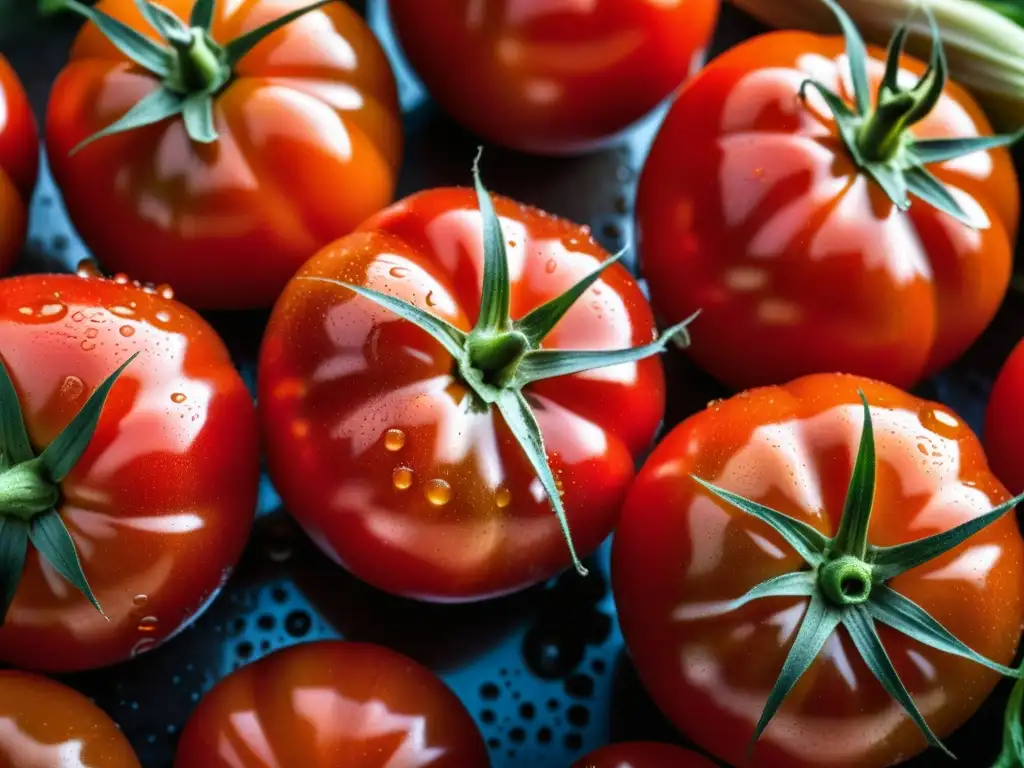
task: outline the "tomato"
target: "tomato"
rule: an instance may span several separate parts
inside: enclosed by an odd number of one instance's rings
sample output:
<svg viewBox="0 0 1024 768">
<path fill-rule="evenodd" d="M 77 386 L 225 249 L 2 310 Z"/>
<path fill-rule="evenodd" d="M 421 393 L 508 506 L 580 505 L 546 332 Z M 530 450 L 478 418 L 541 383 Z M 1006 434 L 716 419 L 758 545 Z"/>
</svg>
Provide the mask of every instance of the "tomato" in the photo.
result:
<svg viewBox="0 0 1024 768">
<path fill-rule="evenodd" d="M 115 723 L 85 696 L 58 682 L 28 673 L 7 670 L 0 672 L 0 764 L 6 768 L 140 768 L 140 764 L 127 740 Z"/>
<path fill-rule="evenodd" d="M 207 144 L 193 139 L 181 116 L 99 139 L 71 154 L 73 149 L 162 87 L 160 78 L 128 60 L 91 22 L 84 27 L 72 48 L 70 62 L 55 81 L 47 117 L 47 139 L 52 169 L 75 227 L 105 268 L 155 283 L 170 283 L 183 301 L 201 308 L 269 307 L 294 271 L 317 250 L 342 235 L 392 200 L 400 160 L 402 137 L 395 82 L 384 53 L 364 21 L 346 4 L 337 1 L 301 17 L 278 30 L 224 72 L 214 72 L 213 122 L 219 138 Z M 217 0 L 210 30 L 211 38 L 221 45 L 303 6 L 302 0 L 263 0 L 241 3 Z M 102 0 L 95 7 L 155 40 L 160 40 L 133 0 Z M 162 4 L 182 19 L 188 19 L 194 0 L 168 0 Z"/>
<path fill-rule="evenodd" d="M 803 618 L 812 611 L 806 598 L 775 596 L 737 605 L 730 603 L 766 579 L 799 570 L 802 560 L 778 531 L 708 492 L 693 476 L 782 512 L 837 540 L 864 415 L 857 390 L 865 392 L 873 423 L 877 470 L 873 492 L 865 497 L 873 510 L 866 532 L 870 562 L 884 548 L 915 541 L 980 517 L 998 503 L 1004 515 L 948 552 L 893 577 L 883 590 L 912 600 L 970 648 L 988 659 L 1009 664 L 1020 640 L 1024 609 L 1021 594 L 1024 547 L 1005 489 L 990 472 L 980 443 L 967 426 L 946 407 L 918 399 L 888 385 L 847 375 L 823 374 L 801 378 L 783 386 L 757 389 L 714 404 L 683 422 L 658 446 L 640 472 L 624 508 L 613 546 L 612 577 L 622 630 L 640 678 L 662 711 L 693 741 L 729 764 L 744 765 L 746 748 Z M 895 765 L 925 748 L 923 736 L 869 670 L 845 623 L 820 640 L 824 645 L 761 736 L 749 763 L 763 768 L 816 766 L 868 768 Z M 994 687 L 999 675 L 965 659 L 943 653 L 888 626 L 878 626 L 878 636 L 893 665 L 935 734 L 947 735 L 968 719 Z M 870 600 L 879 590 L 880 564 L 874 560 Z M 815 582 L 835 560 L 802 575 Z"/>
<path fill-rule="evenodd" d="M 376 215 L 356 231 L 315 255 L 286 288 L 271 317 L 262 347 L 259 376 L 260 413 L 271 476 L 287 507 L 326 553 L 360 578 L 388 592 L 426 600 L 467 601 L 508 593 L 544 580 L 569 565 L 565 543 L 543 483 L 506 419 L 477 397 L 448 350 L 416 325 L 329 280 L 340 278 L 407 301 L 467 332 L 479 318 L 484 267 L 483 219 L 471 189 L 435 189 L 413 195 Z M 634 473 L 634 461 L 652 440 L 664 413 L 664 380 L 660 361 L 649 359 L 530 383 L 523 389 L 546 446 L 546 455 L 580 553 L 593 551 L 611 530 Z M 511 317 L 520 318 L 592 273 L 608 256 L 582 227 L 505 198 L 493 198 L 508 250 Z M 649 305 L 626 268 L 611 265 L 542 340 L 548 350 L 610 350 L 650 341 L 656 333 Z"/>
<path fill-rule="evenodd" d="M 574 763 L 573 768 L 715 768 L 713 763 L 696 753 L 673 745 L 643 742 L 613 744 L 600 749 Z"/>
<path fill-rule="evenodd" d="M 1020 439 L 1024 433 L 1024 338 L 1013 351 L 995 382 L 988 405 L 984 436 L 986 449 L 993 471 L 1011 491 L 1017 493 L 1024 492 L 1024 448 Z"/>
<path fill-rule="evenodd" d="M 39 151 L 36 124 L 27 96 L 15 73 L 4 57 L 0 54 L 0 275 L 5 274 L 15 262 L 23 244 L 27 229 L 29 199 L 36 182 Z"/>
<path fill-rule="evenodd" d="M 218 336 L 197 314 L 177 302 L 130 284 L 92 278 L 34 275 L 0 280 L 0 355 L 17 392 L 31 445 L 37 451 L 47 446 L 79 412 L 95 388 L 135 351 L 140 355 L 123 372 L 110 393 L 84 454 L 60 485 L 58 511 L 72 538 L 85 574 L 107 619 L 39 557 L 36 547 L 30 546 L 18 589 L 0 632 L 0 661 L 23 668 L 68 671 L 111 665 L 153 648 L 185 628 L 217 594 L 241 554 L 254 517 L 259 468 L 256 423 L 252 399 Z M 9 521 L 0 498 L 0 523 Z M 0 473 L 0 491 L 6 486 L 4 473 Z"/>
<path fill-rule="evenodd" d="M 718 14 L 719 0 L 608 0 L 544 2 L 526 0 L 480 3 L 470 0 L 435 0 L 426 18 L 421 0 L 390 0 L 390 16 L 403 50 L 437 102 L 459 122 L 487 140 L 520 150 L 545 153 L 579 152 L 609 139 L 651 111 L 702 64 Z"/>
<path fill-rule="evenodd" d="M 881 112 L 838 121 L 814 86 L 799 94 L 808 77 L 838 93 L 838 100 L 852 110 L 856 95 L 848 84 L 850 59 L 842 38 L 787 31 L 754 37 L 717 58 L 679 94 L 655 141 L 639 182 L 637 211 L 642 263 L 656 311 L 669 320 L 702 308 L 691 351 L 697 363 L 734 389 L 777 383 L 808 373 L 840 371 L 869 376 L 906 388 L 956 359 L 990 323 L 1006 292 L 1018 226 L 1019 188 L 1007 150 L 980 151 L 992 130 L 980 108 L 964 90 L 938 76 L 921 82 L 937 86 L 934 107 L 906 132 L 898 124 L 884 144 L 909 170 L 898 177 L 911 185 L 912 202 L 896 204 L 876 178 L 891 178 L 891 166 L 856 161 L 845 131 L 858 140 L 857 152 L 884 152 L 865 129 Z M 945 138 L 966 139 L 957 157 L 930 165 L 931 187 L 913 160 L 911 141 Z M 885 51 L 868 48 L 866 81 L 877 86 L 883 78 Z M 904 55 L 893 62 L 901 83 L 913 82 L 925 65 Z M 971 226 L 935 206 L 948 193 Z M 864 91 L 865 104 L 878 100 Z"/>
<path fill-rule="evenodd" d="M 182 733 L 175 764 L 179 768 L 388 768 L 399 765 L 421 768 L 487 768 L 490 764 L 485 745 L 474 722 L 460 701 L 434 673 L 396 652 L 378 645 L 333 641 L 298 645 L 275 653 L 232 673 L 203 698 Z"/>
</svg>

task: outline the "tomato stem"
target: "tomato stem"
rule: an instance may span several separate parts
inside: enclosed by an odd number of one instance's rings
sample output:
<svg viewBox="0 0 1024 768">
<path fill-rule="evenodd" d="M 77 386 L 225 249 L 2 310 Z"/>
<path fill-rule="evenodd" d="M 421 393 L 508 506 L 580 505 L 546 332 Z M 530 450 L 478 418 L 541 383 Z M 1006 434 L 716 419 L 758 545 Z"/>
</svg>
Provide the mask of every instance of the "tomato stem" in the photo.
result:
<svg viewBox="0 0 1024 768">
<path fill-rule="evenodd" d="M 836 606 L 846 606 L 864 603 L 870 596 L 873 582 L 871 567 L 861 559 L 851 556 L 841 556 L 822 565 L 818 572 L 818 580 L 825 597 Z"/>
<path fill-rule="evenodd" d="M 168 86 L 174 90 L 185 94 L 202 93 L 213 93 L 222 87 L 231 76 L 230 68 L 225 64 L 222 51 L 209 38 L 208 34 L 201 28 L 192 28 L 190 32 L 190 41 L 186 44 L 172 43 L 176 53 L 176 60 L 174 68 L 168 80 Z"/>
<path fill-rule="evenodd" d="M 516 367 L 531 348 L 530 342 L 521 331 L 511 331 L 506 333 L 490 334 L 474 332 L 469 335 L 466 346 L 466 350 L 470 365 L 483 373 L 485 381 L 497 386 L 504 386 L 514 379 Z"/>
<path fill-rule="evenodd" d="M 59 488 L 46 477 L 46 469 L 38 458 L 30 461 L 19 463 L 0 474 L 0 516 L 13 517 L 27 521 L 39 514 L 53 508 L 59 500 Z"/>
<path fill-rule="evenodd" d="M 886 162 L 894 158 L 901 148 L 908 125 L 908 118 L 916 102 L 910 93 L 903 93 L 884 104 L 880 104 L 865 121 L 858 132 L 858 145 L 863 159 L 872 162 Z"/>
</svg>

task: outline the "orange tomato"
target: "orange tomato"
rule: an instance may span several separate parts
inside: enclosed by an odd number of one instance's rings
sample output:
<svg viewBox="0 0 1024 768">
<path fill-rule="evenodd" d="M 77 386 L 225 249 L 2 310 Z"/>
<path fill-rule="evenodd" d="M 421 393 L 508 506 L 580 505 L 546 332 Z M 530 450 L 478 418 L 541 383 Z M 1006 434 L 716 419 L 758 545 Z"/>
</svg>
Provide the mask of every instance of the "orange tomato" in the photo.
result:
<svg viewBox="0 0 1024 768">
<path fill-rule="evenodd" d="M 39 151 L 36 123 L 26 94 L 16 74 L 4 57 L 0 54 L 0 275 L 5 274 L 12 266 L 20 253 L 27 230 L 29 200 L 36 181 Z"/>
<path fill-rule="evenodd" d="M 995 382 L 989 402 L 984 433 L 985 446 L 993 471 L 1014 494 L 1024 492 L 1024 423 L 1024 338 L 1014 349 Z"/>
</svg>

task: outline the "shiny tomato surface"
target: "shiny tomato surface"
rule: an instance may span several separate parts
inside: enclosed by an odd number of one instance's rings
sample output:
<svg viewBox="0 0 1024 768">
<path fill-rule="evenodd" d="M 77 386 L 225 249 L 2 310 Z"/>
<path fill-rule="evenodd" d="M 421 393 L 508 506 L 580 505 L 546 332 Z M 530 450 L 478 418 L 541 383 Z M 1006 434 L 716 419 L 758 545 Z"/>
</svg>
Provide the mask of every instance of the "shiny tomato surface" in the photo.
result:
<svg viewBox="0 0 1024 768">
<path fill-rule="evenodd" d="M 61 485 L 60 513 L 77 547 L 85 574 L 106 614 L 106 619 L 30 548 L 23 578 L 0 635 L 0 661 L 24 668 L 65 671 L 99 667 L 122 661 L 157 646 L 191 622 L 217 594 L 243 549 L 254 515 L 258 478 L 257 432 L 252 400 L 220 339 L 205 321 L 183 305 L 131 285 L 93 278 L 33 275 L 0 281 L 0 354 L 17 389 L 30 439 L 37 453 L 50 442 L 79 411 L 93 391 L 133 353 L 140 353 L 114 384 L 85 454 Z"/>
<path fill-rule="evenodd" d="M 26 94 L 17 76 L 4 57 L 0 54 L 0 275 L 5 274 L 17 259 L 24 241 L 27 228 L 29 199 L 36 181 L 39 151 L 36 123 Z"/>
<path fill-rule="evenodd" d="M 115 723 L 85 696 L 62 684 L 44 677 L 12 670 L 0 670 L 0 768 L 140 768 L 140 764 L 127 740 Z"/>
<path fill-rule="evenodd" d="M 652 148 L 639 184 L 637 210 L 642 264 L 656 311 L 667 320 L 681 320 L 700 307 L 704 312 L 694 326 L 693 357 L 716 378 L 735 388 L 780 383 L 807 373 L 839 371 L 867 375 L 905 388 L 956 359 L 990 323 L 1007 289 L 1018 225 L 1019 191 L 1010 156 L 1004 148 L 927 166 L 946 185 L 979 228 L 972 229 L 914 197 L 909 212 L 900 213 L 878 185 L 858 170 L 838 136 L 835 120 L 813 88 L 803 102 L 797 92 L 810 76 L 850 98 L 843 38 L 781 31 L 749 40 L 715 60 L 679 94 Z M 917 138 L 991 135 L 990 125 L 970 95 L 951 83 L 932 113 L 910 130 Z M 884 50 L 870 48 L 868 66 L 873 92 L 884 71 Z M 902 76 L 911 79 L 925 70 L 920 62 L 904 56 Z"/>
<path fill-rule="evenodd" d="M 487 768 L 490 764 L 484 743 L 474 722 L 454 693 L 432 672 L 400 654 L 378 645 L 329 641 L 291 647 L 244 667 L 219 683 L 198 705 L 181 735 L 175 768 L 454 768 Z"/>
<path fill-rule="evenodd" d="M 190 142 L 180 117 L 99 140 L 71 156 L 74 146 L 116 120 L 160 83 L 131 63 L 91 24 L 86 24 L 75 43 L 69 63 L 54 83 L 47 120 L 48 155 L 73 223 L 94 254 L 109 271 L 122 271 L 144 281 L 171 284 L 182 301 L 203 308 L 270 307 L 288 278 L 313 254 L 392 200 L 401 149 L 401 128 L 394 79 L 383 51 L 362 19 L 343 2 L 333 2 L 296 20 L 269 36 L 240 61 L 233 80 L 215 99 L 215 119 L 220 138 L 210 146 Z M 259 0 L 255 2 L 216 2 L 212 34 L 220 44 L 307 4 L 304 0 Z M 157 36 L 133 0 L 101 0 L 96 7 L 152 38 Z M 167 0 L 162 4 L 186 20 L 195 0 Z"/>
<path fill-rule="evenodd" d="M 259 385 L 260 412 L 271 475 L 287 506 L 323 550 L 363 580 L 392 593 L 428 600 L 465 601 L 509 593 L 550 577 L 570 564 L 565 540 L 534 470 L 497 409 L 482 408 L 458 376 L 452 356 L 425 332 L 341 286 L 303 278 L 329 278 L 363 285 L 400 297 L 469 331 L 480 307 L 483 266 L 482 220 L 472 189 L 436 189 L 411 196 L 384 211 L 313 258 L 287 287 L 271 318 L 261 354 Z M 530 384 L 525 390 L 540 427 L 579 552 L 590 553 L 609 534 L 633 476 L 635 459 L 649 444 L 663 416 L 665 392 L 660 360 L 646 360 Z M 511 282 L 511 314 L 515 319 L 570 288 L 608 256 L 580 226 L 504 198 L 493 198 L 507 243 Z M 656 332 L 649 306 L 627 269 L 615 264 L 573 306 L 545 340 L 545 347 L 569 349 L 615 349 L 651 342 Z"/>
<path fill-rule="evenodd" d="M 981 515 L 1010 497 L 988 468 L 980 443 L 963 421 L 944 406 L 920 400 L 893 387 L 858 377 L 831 374 L 804 377 L 781 387 L 760 388 L 714 404 L 682 423 L 658 446 L 639 474 L 617 527 L 612 560 L 613 585 L 623 632 L 641 679 L 662 711 L 693 741 L 730 764 L 743 766 L 747 747 L 804 612 L 807 598 L 758 599 L 739 609 L 711 616 L 716 605 L 740 596 L 765 579 L 799 569 L 802 561 L 772 528 L 710 495 L 691 479 L 691 474 L 804 521 L 830 536 L 836 532 L 864 421 L 857 390 L 862 389 L 871 405 L 877 460 L 877 479 L 868 542 L 882 547 L 926 537 Z M 764 768 L 840 767 L 874 768 L 899 763 L 925 748 L 923 735 L 867 668 L 841 626 L 794 688 L 758 742 L 750 764 Z M 1013 659 L 1024 619 L 1021 591 L 1024 548 L 1014 515 L 1010 513 L 946 554 L 887 582 L 892 588 L 918 604 L 972 649 L 1005 665 Z M 880 625 L 879 635 L 899 675 L 936 734 L 943 738 L 964 722 L 988 696 L 1000 675 L 975 663 L 932 649 Z"/>
<path fill-rule="evenodd" d="M 984 434 L 985 446 L 993 471 L 1014 494 L 1024 492 L 1024 338 L 1017 345 L 998 377 L 990 397 Z"/>
<path fill-rule="evenodd" d="M 720 0 L 432 0 L 426 13 L 423 0 L 389 0 L 390 15 L 402 47 L 437 102 L 459 122 L 490 141 L 520 150 L 547 153 L 580 151 L 608 139 L 648 113 L 702 65 L 717 16 Z"/>
<path fill-rule="evenodd" d="M 714 768 L 714 764 L 699 754 L 673 745 L 647 742 L 629 742 L 609 745 L 594 752 L 574 763 L 572 768 Z"/>
</svg>

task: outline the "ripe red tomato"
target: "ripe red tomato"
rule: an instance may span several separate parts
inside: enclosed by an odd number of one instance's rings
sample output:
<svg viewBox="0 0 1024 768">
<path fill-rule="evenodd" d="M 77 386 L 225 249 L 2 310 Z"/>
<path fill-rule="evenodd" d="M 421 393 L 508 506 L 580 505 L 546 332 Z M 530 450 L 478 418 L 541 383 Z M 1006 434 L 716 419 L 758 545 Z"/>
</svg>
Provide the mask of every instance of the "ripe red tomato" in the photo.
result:
<svg viewBox="0 0 1024 768">
<path fill-rule="evenodd" d="M 216 595 L 240 556 L 253 520 L 259 472 L 256 425 L 252 399 L 216 333 L 197 314 L 176 302 L 128 284 L 93 278 L 33 275 L 0 280 L 0 356 L 17 390 L 30 440 L 35 451 L 45 448 L 82 408 L 92 391 L 135 351 L 140 353 L 112 388 L 86 452 L 60 485 L 59 512 L 73 539 L 85 574 L 108 620 L 30 548 L 20 584 L 0 633 L 0 660 L 16 667 L 65 672 L 108 665 L 149 650 L 184 629 Z"/>
<path fill-rule="evenodd" d="M 115 723 L 89 699 L 69 687 L 47 678 L 18 671 L 0 671 L 0 764 L 6 768 L 140 768 L 140 764 L 127 740 Z"/>
<path fill-rule="evenodd" d="M 854 159 L 831 112 L 813 88 L 800 98 L 801 83 L 812 77 L 854 103 L 848 83 L 847 49 L 842 38 L 787 31 L 758 36 L 721 55 L 680 93 L 654 143 L 639 183 L 637 210 L 643 265 L 656 311 L 669 320 L 702 308 L 691 351 L 698 364 L 734 389 L 781 382 L 816 371 L 846 371 L 907 387 L 956 359 L 990 323 L 1007 289 L 1018 226 L 1019 190 L 1010 155 L 1005 149 L 974 153 L 929 166 L 978 228 L 972 229 L 916 195 L 904 213 Z M 899 139 L 991 136 L 991 126 L 973 98 L 950 82 L 932 110 Z M 882 80 L 886 52 L 873 46 L 868 53 L 868 81 L 875 86 Z M 924 65 L 908 56 L 899 58 L 901 84 L 922 73 Z"/>
<path fill-rule="evenodd" d="M 715 25 L 720 0 L 593 0 L 589 2 L 541 2 L 526 0 L 480 3 L 470 0 L 435 0 L 426 19 L 421 0 L 391 0 L 388 8 L 402 47 L 435 100 L 458 121 L 489 141 L 525 151 L 559 153 L 583 150 L 610 138 L 651 111 L 701 65 Z"/>
<path fill-rule="evenodd" d="M 23 244 L 27 228 L 29 199 L 36 181 L 39 151 L 36 123 L 26 94 L 15 73 L 4 57 L 0 54 L 0 275 L 5 274 L 15 262 Z"/>
<path fill-rule="evenodd" d="M 86 24 L 72 48 L 71 59 L 54 84 L 46 123 L 50 162 L 75 227 L 105 268 L 151 282 L 171 284 L 180 298 L 191 305 L 206 308 L 269 307 L 296 269 L 322 246 L 343 235 L 392 200 L 401 153 L 401 125 L 394 80 L 387 59 L 369 28 L 349 6 L 337 1 L 307 14 L 273 33 L 237 63 L 231 79 L 215 94 L 213 111 L 218 140 L 208 144 L 191 141 L 181 116 L 98 140 L 71 154 L 82 141 L 114 122 L 160 85 L 161 80 L 128 61 L 92 23 Z M 217 1 L 210 34 L 220 45 L 309 3 L 304 0 L 262 0 L 242 3 Z M 96 7 L 154 40 L 160 40 L 133 0 L 101 0 Z M 187 21 L 195 0 L 167 0 L 162 5 Z"/>
<path fill-rule="evenodd" d="M 409 301 L 461 329 L 470 330 L 481 305 L 482 218 L 472 189 L 434 189 L 410 197 L 385 210 L 311 259 L 285 290 L 270 319 L 260 360 L 259 403 L 270 473 L 287 506 L 325 552 L 363 580 L 392 593 L 428 600 L 459 601 L 487 598 L 521 589 L 554 575 L 569 565 L 565 541 L 537 474 L 502 416 L 494 408 L 480 407 L 447 350 L 418 327 L 343 287 L 314 278 L 341 278 Z M 634 473 L 634 461 L 649 444 L 664 414 L 664 380 L 660 361 L 651 359 L 530 383 L 524 390 L 533 407 L 579 552 L 592 552 L 611 530 Z M 494 197 L 508 247 L 512 317 L 519 318 L 591 273 L 608 256 L 582 227 L 507 199 Z M 650 307 L 625 268 L 614 264 L 543 340 L 547 349 L 609 350 L 649 342 L 656 334 Z"/>
<path fill-rule="evenodd" d="M 632 742 L 608 745 L 575 762 L 572 768 L 714 768 L 714 764 L 699 754 L 673 745 L 643 742 Z"/>
<path fill-rule="evenodd" d="M 387 768 L 394 766 L 433 768 L 487 768 L 490 764 L 485 745 L 474 722 L 457 697 L 432 672 L 400 654 L 378 645 L 331 641 L 296 645 L 246 666 L 224 679 L 201 701 L 182 733 L 174 765 L 180 768 Z"/>
<path fill-rule="evenodd" d="M 1024 434 L 1024 339 L 1022 339 L 1011 354 L 996 381 L 989 400 L 984 436 L 986 451 L 993 471 L 1013 493 L 1024 492 L 1024 444 L 1021 439 Z"/>
<path fill-rule="evenodd" d="M 732 608 L 729 603 L 768 578 L 799 570 L 803 561 L 773 528 L 704 491 L 692 475 L 794 517 L 828 536 L 837 531 L 864 419 L 857 392 L 862 389 L 871 405 L 877 468 L 867 542 L 878 548 L 919 540 L 977 518 L 1010 497 L 989 470 L 980 444 L 969 428 L 943 405 L 922 401 L 891 386 L 851 376 L 824 374 L 802 378 L 781 387 L 760 388 L 714 404 L 682 423 L 657 447 L 641 471 L 625 505 L 613 547 L 612 577 L 623 633 L 641 679 L 659 707 L 689 738 L 728 764 L 743 765 L 747 746 L 803 617 L 810 613 L 807 597 L 769 597 Z M 757 743 L 750 764 L 770 768 L 892 766 L 926 747 L 920 731 L 871 673 L 845 624 L 832 631 Z M 1024 543 L 1011 512 L 937 558 L 895 576 L 886 586 L 920 606 L 964 643 L 987 658 L 1008 664 L 1015 654 L 1023 620 Z M 938 651 L 884 625 L 876 630 L 896 670 L 936 735 L 947 735 L 968 719 L 994 687 L 999 674 L 970 661 Z"/>
</svg>

